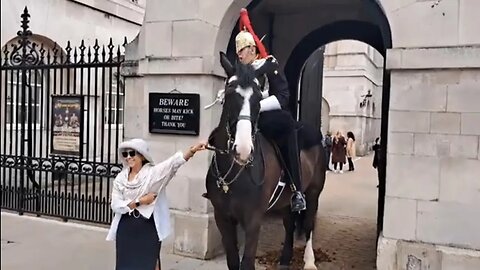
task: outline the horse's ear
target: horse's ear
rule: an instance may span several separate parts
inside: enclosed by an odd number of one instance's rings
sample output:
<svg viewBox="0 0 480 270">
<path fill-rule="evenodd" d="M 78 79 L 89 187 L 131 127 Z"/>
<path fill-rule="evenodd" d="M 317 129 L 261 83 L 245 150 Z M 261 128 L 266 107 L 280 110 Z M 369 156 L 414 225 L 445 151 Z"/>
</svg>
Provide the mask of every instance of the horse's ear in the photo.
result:
<svg viewBox="0 0 480 270">
<path fill-rule="evenodd" d="M 221 52 L 220 53 L 220 61 L 221 65 L 225 71 L 228 77 L 229 78 L 235 74 L 235 70 L 233 66 L 229 60 L 228 59 L 225 53 Z"/>
</svg>

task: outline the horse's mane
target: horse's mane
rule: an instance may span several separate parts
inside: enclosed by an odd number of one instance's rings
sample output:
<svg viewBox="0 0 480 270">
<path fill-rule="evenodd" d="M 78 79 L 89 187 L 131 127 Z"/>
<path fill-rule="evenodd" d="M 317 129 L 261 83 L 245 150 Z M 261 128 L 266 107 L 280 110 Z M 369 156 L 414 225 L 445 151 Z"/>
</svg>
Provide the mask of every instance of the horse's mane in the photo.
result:
<svg viewBox="0 0 480 270">
<path fill-rule="evenodd" d="M 256 77 L 255 73 L 255 69 L 250 65 L 247 65 L 237 62 L 235 70 L 236 70 L 237 81 L 239 85 L 243 88 L 246 88 L 251 86 L 254 82 L 253 82 Z"/>
</svg>

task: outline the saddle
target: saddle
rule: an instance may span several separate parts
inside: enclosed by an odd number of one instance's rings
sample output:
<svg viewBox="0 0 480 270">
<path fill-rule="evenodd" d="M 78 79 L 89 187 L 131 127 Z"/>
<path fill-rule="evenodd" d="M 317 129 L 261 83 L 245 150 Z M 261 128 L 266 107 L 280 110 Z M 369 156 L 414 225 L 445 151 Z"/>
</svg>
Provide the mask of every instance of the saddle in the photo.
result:
<svg viewBox="0 0 480 270">
<path fill-rule="evenodd" d="M 270 139 L 263 135 L 261 131 L 259 131 L 261 137 L 263 137 L 264 141 L 268 143 L 274 148 L 275 154 L 279 161 L 281 169 L 281 173 L 274 191 L 269 201 L 268 210 L 274 206 L 281 196 L 284 190 L 287 185 L 288 175 L 291 175 L 287 168 L 286 163 L 278 145 L 273 139 Z M 301 122 L 297 122 L 296 127 L 298 134 L 298 148 L 300 151 L 311 147 L 315 145 L 321 144 L 321 136 L 316 130 Z M 260 146 L 261 151 L 259 155 L 262 155 L 262 161 L 264 155 L 263 150 Z M 207 193 L 203 193 L 202 197 L 209 199 Z"/>
</svg>

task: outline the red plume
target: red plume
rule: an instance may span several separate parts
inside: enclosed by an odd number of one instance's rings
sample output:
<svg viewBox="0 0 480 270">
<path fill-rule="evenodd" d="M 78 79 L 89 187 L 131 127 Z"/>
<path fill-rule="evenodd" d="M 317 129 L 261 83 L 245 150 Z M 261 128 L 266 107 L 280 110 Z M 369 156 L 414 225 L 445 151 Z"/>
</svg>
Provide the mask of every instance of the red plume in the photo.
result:
<svg viewBox="0 0 480 270">
<path fill-rule="evenodd" d="M 248 15 L 248 11 L 244 8 L 242 8 L 240 12 L 240 18 L 239 23 L 240 31 L 244 30 L 245 27 L 247 31 L 251 33 L 253 37 L 257 47 L 259 51 L 259 54 L 261 58 L 266 58 L 268 55 L 267 51 L 265 47 L 259 38 L 258 38 L 253 29 Z"/>
</svg>

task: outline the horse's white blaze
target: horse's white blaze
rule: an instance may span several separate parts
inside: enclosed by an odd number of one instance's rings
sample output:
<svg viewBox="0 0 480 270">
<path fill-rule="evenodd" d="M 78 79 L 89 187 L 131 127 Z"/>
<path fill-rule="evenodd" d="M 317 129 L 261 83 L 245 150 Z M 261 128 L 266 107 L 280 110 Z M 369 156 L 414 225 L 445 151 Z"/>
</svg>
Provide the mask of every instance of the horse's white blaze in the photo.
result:
<svg viewBox="0 0 480 270">
<path fill-rule="evenodd" d="M 313 230 L 310 234 L 309 240 L 307 241 L 304 253 L 304 269 L 313 270 L 317 270 L 317 268 L 315 265 L 315 260 L 312 242 L 313 234 Z"/>
<path fill-rule="evenodd" d="M 248 159 L 253 148 L 252 133 L 252 125 L 250 120 L 242 119 L 237 122 L 235 140 L 234 145 L 238 154 L 241 160 L 246 160 Z M 244 99 L 242 107 L 239 116 L 246 116 L 250 117 L 250 98 L 253 93 L 253 88 L 248 88 L 244 89 L 238 86 L 235 91 L 241 95 Z"/>
</svg>

